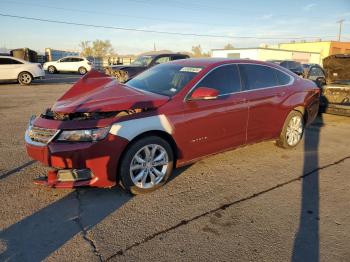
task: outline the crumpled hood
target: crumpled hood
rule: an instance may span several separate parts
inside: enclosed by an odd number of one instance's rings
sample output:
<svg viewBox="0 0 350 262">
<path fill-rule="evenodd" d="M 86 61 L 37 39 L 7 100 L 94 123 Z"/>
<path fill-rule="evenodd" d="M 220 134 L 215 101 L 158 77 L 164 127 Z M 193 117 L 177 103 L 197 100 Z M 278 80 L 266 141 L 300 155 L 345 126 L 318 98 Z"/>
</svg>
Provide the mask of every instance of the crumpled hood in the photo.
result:
<svg viewBox="0 0 350 262">
<path fill-rule="evenodd" d="M 332 55 L 327 57 L 323 59 L 323 66 L 326 73 L 326 79 L 327 83 L 333 83 L 337 81 L 341 81 L 350 80 L 350 55 L 346 54 L 341 54 L 337 55 Z"/>
<path fill-rule="evenodd" d="M 57 101 L 52 108 L 53 111 L 60 113 L 89 112 L 104 112 L 117 111 L 142 108 L 156 108 L 166 103 L 169 99 L 168 97 L 151 93 L 140 91 L 119 83 L 115 79 L 97 71 L 92 70 L 76 83 L 61 97 Z"/>
</svg>

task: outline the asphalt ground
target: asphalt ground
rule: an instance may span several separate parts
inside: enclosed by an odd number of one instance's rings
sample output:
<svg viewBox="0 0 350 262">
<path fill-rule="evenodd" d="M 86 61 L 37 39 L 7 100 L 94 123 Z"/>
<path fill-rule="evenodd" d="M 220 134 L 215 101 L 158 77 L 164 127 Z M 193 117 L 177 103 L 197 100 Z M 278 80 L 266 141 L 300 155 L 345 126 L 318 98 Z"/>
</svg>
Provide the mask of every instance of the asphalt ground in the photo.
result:
<svg viewBox="0 0 350 262">
<path fill-rule="evenodd" d="M 106 189 L 86 188 L 75 190 L 52 189 L 32 184 L 33 178 L 46 174 L 46 169 L 26 155 L 24 144 L 24 133 L 29 117 L 34 114 L 38 114 L 48 107 L 78 79 L 79 75 L 55 74 L 44 80 L 38 80 L 27 88 L 14 83 L 0 84 L 0 233 L 0 261 L 227 261 L 350 261 L 350 136 L 350 118 L 332 115 L 322 115 L 306 130 L 303 142 L 291 150 L 280 149 L 271 141 L 251 145 L 207 158 L 187 167 L 176 170 L 170 182 L 160 189 L 149 194 L 132 197 L 119 188 Z"/>
</svg>

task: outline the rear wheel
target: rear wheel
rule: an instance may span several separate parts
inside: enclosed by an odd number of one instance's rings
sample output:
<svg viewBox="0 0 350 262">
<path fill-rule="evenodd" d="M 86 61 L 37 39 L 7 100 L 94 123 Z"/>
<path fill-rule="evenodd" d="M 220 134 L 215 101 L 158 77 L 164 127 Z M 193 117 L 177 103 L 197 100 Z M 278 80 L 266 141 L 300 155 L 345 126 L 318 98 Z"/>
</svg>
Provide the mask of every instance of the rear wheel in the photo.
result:
<svg viewBox="0 0 350 262">
<path fill-rule="evenodd" d="M 84 67 L 80 67 L 78 70 L 79 74 L 83 75 L 87 73 L 87 69 Z"/>
<path fill-rule="evenodd" d="M 32 82 L 33 78 L 31 74 L 28 72 L 21 72 L 18 77 L 18 81 L 20 84 L 21 85 L 28 85 Z"/>
<path fill-rule="evenodd" d="M 279 140 L 277 141 L 277 145 L 278 145 L 284 148 L 292 148 L 298 145 L 302 138 L 302 136 L 304 132 L 304 121 L 303 116 L 300 112 L 296 111 L 291 111 L 293 112 L 290 112 L 285 121 Z"/>
<path fill-rule="evenodd" d="M 174 162 L 172 149 L 168 142 L 161 138 L 156 136 L 150 136 L 139 140 L 132 144 L 127 150 L 122 158 L 119 172 L 122 185 L 129 192 L 136 194 L 147 193 L 156 189 L 165 184 L 172 172 Z"/>
<path fill-rule="evenodd" d="M 49 66 L 48 68 L 48 72 L 51 74 L 53 74 L 57 72 L 56 68 L 53 66 Z"/>
</svg>

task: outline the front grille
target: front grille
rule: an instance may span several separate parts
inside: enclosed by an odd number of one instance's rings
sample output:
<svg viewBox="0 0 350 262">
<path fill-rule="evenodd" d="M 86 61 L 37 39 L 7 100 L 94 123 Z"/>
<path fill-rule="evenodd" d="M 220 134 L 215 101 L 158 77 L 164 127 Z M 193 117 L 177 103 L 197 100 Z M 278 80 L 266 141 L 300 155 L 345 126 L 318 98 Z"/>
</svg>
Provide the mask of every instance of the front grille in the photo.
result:
<svg viewBox="0 0 350 262">
<path fill-rule="evenodd" d="M 37 142 L 46 144 L 50 142 L 57 133 L 58 130 L 52 129 L 41 128 L 32 126 L 29 131 L 28 134 L 31 140 Z"/>
</svg>

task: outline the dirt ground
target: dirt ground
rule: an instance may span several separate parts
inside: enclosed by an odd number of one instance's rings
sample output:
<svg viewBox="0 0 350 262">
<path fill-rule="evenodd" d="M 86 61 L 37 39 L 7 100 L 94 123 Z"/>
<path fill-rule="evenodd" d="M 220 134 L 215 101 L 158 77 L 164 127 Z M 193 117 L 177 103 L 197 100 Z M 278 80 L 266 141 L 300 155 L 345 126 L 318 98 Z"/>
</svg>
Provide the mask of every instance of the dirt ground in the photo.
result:
<svg viewBox="0 0 350 262">
<path fill-rule="evenodd" d="M 33 114 L 38 114 L 51 105 L 79 76 L 71 75 L 57 75 L 28 87 L 22 87 L 16 84 L 0 84 L 0 116 L 2 120 L 0 127 L 0 261 L 177 261 L 350 261 L 350 122 L 350 118 L 325 114 L 306 130 L 303 142 L 293 150 L 280 149 L 271 141 L 248 146 L 211 157 L 176 171 L 172 180 L 162 188 L 150 194 L 131 197 L 119 188 L 105 189 L 86 188 L 77 190 L 57 190 L 34 185 L 32 179 L 46 173 L 46 169 L 26 156 L 24 144 L 24 134 L 29 117 Z"/>
</svg>

